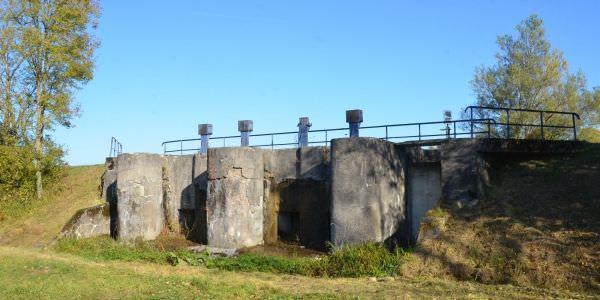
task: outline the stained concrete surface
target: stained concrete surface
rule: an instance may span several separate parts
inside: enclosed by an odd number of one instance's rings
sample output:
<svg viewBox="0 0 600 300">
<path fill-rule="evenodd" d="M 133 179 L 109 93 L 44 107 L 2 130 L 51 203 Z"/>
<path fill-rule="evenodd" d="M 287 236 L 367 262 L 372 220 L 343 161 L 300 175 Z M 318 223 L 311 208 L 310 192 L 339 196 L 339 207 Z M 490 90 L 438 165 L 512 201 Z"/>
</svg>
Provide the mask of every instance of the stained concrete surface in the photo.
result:
<svg viewBox="0 0 600 300">
<path fill-rule="evenodd" d="M 441 186 L 440 163 L 422 163 L 411 165 L 408 174 L 407 183 L 408 197 L 410 214 L 409 216 L 411 228 L 411 236 L 413 241 L 417 240 L 420 225 L 422 218 L 426 216 L 427 211 L 431 210 L 437 206 L 441 198 Z"/>
<path fill-rule="evenodd" d="M 263 150 L 265 176 L 264 201 L 264 243 L 272 246 L 283 240 L 289 242 L 297 243 L 310 248 L 322 250 L 329 239 L 330 207 L 330 198 L 328 178 L 329 166 L 329 150 L 325 147 L 307 147 L 298 149 Z"/>
<path fill-rule="evenodd" d="M 196 191 L 193 184 L 194 155 L 188 155 L 174 156 L 170 155 L 164 157 L 163 178 L 163 205 L 165 212 L 167 225 L 173 232 L 190 231 L 194 222 L 194 213 L 196 197 Z"/>
</svg>

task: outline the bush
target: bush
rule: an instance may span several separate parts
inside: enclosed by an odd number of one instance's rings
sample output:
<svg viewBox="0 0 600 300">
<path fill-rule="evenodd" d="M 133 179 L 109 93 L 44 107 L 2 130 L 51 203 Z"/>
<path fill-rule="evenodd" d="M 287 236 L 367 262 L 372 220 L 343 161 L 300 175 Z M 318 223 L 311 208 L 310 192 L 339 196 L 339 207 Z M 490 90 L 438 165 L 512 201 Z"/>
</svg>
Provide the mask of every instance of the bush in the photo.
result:
<svg viewBox="0 0 600 300">
<path fill-rule="evenodd" d="M 333 248 L 329 256 L 323 257 L 323 259 L 314 262 L 312 266 L 313 275 L 337 277 L 385 276 L 393 276 L 399 274 L 400 268 L 409 258 L 409 253 L 401 248 L 396 248 L 391 252 L 381 244 L 375 243 L 365 243 L 357 246 L 348 246 L 340 248 Z"/>
<path fill-rule="evenodd" d="M 0 145 L 0 188 L 0 220 L 18 215 L 26 211 L 30 208 L 35 196 L 36 184 L 36 169 L 34 162 L 36 156 L 32 147 L 22 146 L 6 146 Z M 47 186 L 56 181 L 64 169 L 65 164 L 62 160 L 63 152 L 60 148 L 52 144 L 47 144 L 45 152 L 43 157 L 40 161 L 43 179 L 43 184 Z"/>
</svg>

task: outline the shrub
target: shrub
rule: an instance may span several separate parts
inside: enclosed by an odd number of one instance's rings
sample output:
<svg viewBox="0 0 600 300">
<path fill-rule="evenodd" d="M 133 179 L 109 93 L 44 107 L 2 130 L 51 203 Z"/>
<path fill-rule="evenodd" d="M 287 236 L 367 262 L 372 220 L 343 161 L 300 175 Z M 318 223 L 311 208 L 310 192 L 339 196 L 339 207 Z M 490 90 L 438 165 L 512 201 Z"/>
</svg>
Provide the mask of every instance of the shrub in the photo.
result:
<svg viewBox="0 0 600 300">
<path fill-rule="evenodd" d="M 355 246 L 348 246 L 340 248 L 332 248 L 330 255 L 323 257 L 323 259 L 314 261 L 311 267 L 313 275 L 337 277 L 385 276 L 393 276 L 398 274 L 402 265 L 406 262 L 409 257 L 409 253 L 401 248 L 396 248 L 391 252 L 381 244 L 377 243 L 365 243 Z"/>
<path fill-rule="evenodd" d="M 35 194 L 36 184 L 36 169 L 34 162 L 36 156 L 32 147 L 22 146 L 8 146 L 0 145 L 0 180 L 0 220 L 22 214 L 31 208 Z M 64 169 L 65 164 L 62 160 L 63 152 L 59 147 L 48 143 L 43 157 L 40 161 L 40 163 L 45 187 L 56 181 Z"/>
</svg>

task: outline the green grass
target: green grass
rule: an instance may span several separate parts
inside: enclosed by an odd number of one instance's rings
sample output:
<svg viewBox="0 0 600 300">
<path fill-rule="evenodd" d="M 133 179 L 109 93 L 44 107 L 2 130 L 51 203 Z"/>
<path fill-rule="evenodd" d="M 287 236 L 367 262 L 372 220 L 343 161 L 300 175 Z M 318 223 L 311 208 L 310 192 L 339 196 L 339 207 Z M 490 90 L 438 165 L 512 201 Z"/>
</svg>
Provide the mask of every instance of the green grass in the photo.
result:
<svg viewBox="0 0 600 300">
<path fill-rule="evenodd" d="M 86 239 L 76 239 L 68 238 L 60 240 L 55 246 L 55 250 L 58 252 L 74 254 L 93 261 L 117 261 L 148 262 L 166 264 L 169 262 L 169 252 L 158 248 L 150 242 L 144 242 L 140 241 L 132 244 L 128 244 L 116 241 L 106 236 Z"/>
<path fill-rule="evenodd" d="M 583 298 L 587 295 L 563 291 L 517 287 L 509 285 L 484 285 L 471 282 L 462 282 L 443 280 L 432 278 L 401 278 L 393 281 L 373 282 L 363 278 L 319 278 L 284 274 L 233 272 L 181 264 L 175 267 L 162 263 L 139 261 L 100 260 L 96 261 L 68 254 L 0 246 L 0 299 L 246 299 L 250 298 L 271 299 L 309 299 L 388 298 L 487 299 L 514 299 Z"/>
<path fill-rule="evenodd" d="M 26 256 L 10 253 L 10 257 L 0 255 L 0 299 L 98 299 L 123 298 L 138 299 L 142 298 L 159 299 L 187 299 L 244 298 L 254 297 L 265 298 L 276 298 L 289 296 L 265 284 L 243 283 L 238 282 L 234 283 L 213 280 L 204 274 L 197 276 L 182 276 L 173 272 L 173 274 L 140 272 L 135 267 L 129 266 L 123 268 L 119 266 L 91 264 L 71 259 L 67 260 L 54 257 L 45 257 L 40 255 Z"/>
</svg>

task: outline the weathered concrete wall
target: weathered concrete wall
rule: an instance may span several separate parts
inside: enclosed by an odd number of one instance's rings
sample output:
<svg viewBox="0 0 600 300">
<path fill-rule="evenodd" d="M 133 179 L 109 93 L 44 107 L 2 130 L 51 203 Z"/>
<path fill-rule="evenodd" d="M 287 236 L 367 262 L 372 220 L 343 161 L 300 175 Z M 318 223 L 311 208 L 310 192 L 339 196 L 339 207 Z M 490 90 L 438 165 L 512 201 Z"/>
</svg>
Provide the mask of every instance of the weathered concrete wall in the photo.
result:
<svg viewBox="0 0 600 300">
<path fill-rule="evenodd" d="M 194 155 L 189 155 L 173 156 L 169 155 L 164 157 L 163 179 L 163 204 L 168 228 L 175 232 L 189 232 L 192 228 L 194 221 L 194 212 L 196 197 L 196 191 L 193 184 L 194 176 Z"/>
<path fill-rule="evenodd" d="M 85 238 L 103 235 L 110 235 L 110 211 L 108 202 L 103 204 L 78 210 L 70 220 L 63 228 L 58 236 L 59 239 L 64 237 Z"/>
<path fill-rule="evenodd" d="M 409 217 L 411 225 L 411 236 L 413 241 L 417 241 L 420 224 L 422 219 L 426 214 L 430 210 L 437 206 L 441 198 L 441 172 L 439 163 L 422 163 L 420 164 L 411 164 L 407 173 L 407 177 L 408 205 L 410 213 Z"/>
<path fill-rule="evenodd" d="M 119 237 L 124 240 L 133 240 L 139 238 L 147 240 L 151 240 L 155 238 L 159 235 L 165 224 L 165 217 L 162 200 L 163 196 L 162 191 L 162 165 L 163 159 L 161 155 L 155 154 L 138 153 L 134 154 L 122 154 L 117 157 L 117 193 L 118 225 Z"/>
<path fill-rule="evenodd" d="M 311 248 L 324 249 L 326 243 L 329 239 L 330 199 L 328 179 L 329 167 L 329 151 L 327 147 L 307 147 L 299 149 L 263 150 L 265 169 L 264 240 L 266 244 L 275 244 L 279 238 L 294 241 Z M 287 223 L 289 228 L 285 229 Z"/>
<path fill-rule="evenodd" d="M 188 237 L 193 241 L 204 244 L 207 244 L 207 195 L 208 187 L 207 156 L 206 154 L 195 154 L 193 157 L 193 167 L 192 171 L 193 183 L 195 191 L 194 197 L 194 224 L 191 232 L 190 232 Z"/>
<path fill-rule="evenodd" d="M 351 138 L 347 139 L 333 139 L 331 150 L 331 175 L 332 215 L 331 234 L 332 242 L 337 246 L 360 243 L 365 241 L 384 242 L 391 244 L 400 243 L 399 238 L 406 235 L 407 227 L 405 223 L 404 172 L 402 160 L 403 152 L 392 143 L 373 138 Z"/>
<path fill-rule="evenodd" d="M 262 150 L 245 147 L 240 148 L 216 148 L 208 150 L 208 180 L 207 215 L 207 241 L 209 246 L 224 248 L 240 248 L 263 244 L 263 179 L 264 175 Z"/>
<path fill-rule="evenodd" d="M 441 145 L 441 171 L 442 191 L 444 200 L 451 204 L 454 203 L 460 206 L 466 205 L 478 198 L 478 180 L 479 176 L 477 151 L 480 145 L 479 140 L 474 140 L 462 139 L 460 140 L 451 140 Z"/>
</svg>

